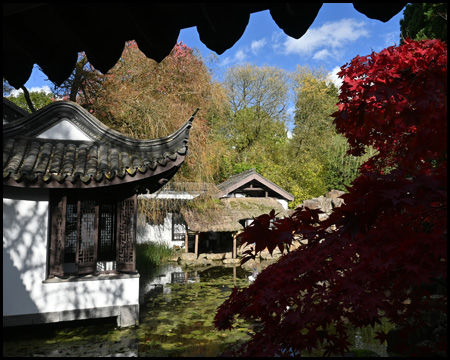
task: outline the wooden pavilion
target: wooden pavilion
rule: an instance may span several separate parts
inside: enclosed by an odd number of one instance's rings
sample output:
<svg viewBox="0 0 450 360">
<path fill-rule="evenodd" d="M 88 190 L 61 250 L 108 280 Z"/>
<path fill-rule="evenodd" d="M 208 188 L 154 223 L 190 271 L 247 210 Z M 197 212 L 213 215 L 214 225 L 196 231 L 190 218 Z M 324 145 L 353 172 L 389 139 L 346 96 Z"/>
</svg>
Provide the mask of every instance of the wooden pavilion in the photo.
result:
<svg viewBox="0 0 450 360">
<path fill-rule="evenodd" d="M 190 130 L 195 113 L 180 129 L 170 136 L 153 140 L 138 140 L 127 137 L 107 127 L 77 104 L 70 102 L 56 102 L 28 115 L 4 98 L 3 103 L 3 241 L 4 245 L 3 282 L 3 313 L 4 325 L 49 322 L 96 317 L 117 316 L 119 325 L 124 326 L 134 324 L 138 321 L 139 306 L 138 299 L 139 275 L 136 270 L 136 256 L 135 252 L 136 234 L 137 194 L 144 192 L 154 192 L 170 180 L 184 162 Z"/>
</svg>

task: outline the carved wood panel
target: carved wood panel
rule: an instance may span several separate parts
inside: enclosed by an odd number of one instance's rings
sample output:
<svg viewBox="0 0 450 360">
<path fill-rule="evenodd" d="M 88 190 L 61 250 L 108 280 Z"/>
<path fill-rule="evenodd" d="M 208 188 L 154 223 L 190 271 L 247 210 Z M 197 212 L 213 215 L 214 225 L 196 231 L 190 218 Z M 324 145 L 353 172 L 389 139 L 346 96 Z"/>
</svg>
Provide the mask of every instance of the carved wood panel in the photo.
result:
<svg viewBox="0 0 450 360">
<path fill-rule="evenodd" d="M 101 204 L 100 207 L 100 218 L 99 220 L 100 232 L 98 248 L 98 261 L 116 261 L 116 214 L 117 216 L 116 204 Z"/>
<path fill-rule="evenodd" d="M 77 271 L 80 274 L 84 274 L 94 272 L 96 268 L 98 236 L 98 204 L 94 201 L 78 201 L 78 235 L 76 259 Z"/>
<path fill-rule="evenodd" d="M 64 276 L 64 270 L 63 266 L 64 262 L 65 229 L 66 221 L 65 223 L 66 203 L 67 198 L 64 196 L 55 196 L 53 201 L 51 211 L 52 215 L 52 226 L 50 243 L 49 266 L 49 277 L 58 276 Z"/>
<path fill-rule="evenodd" d="M 135 272 L 135 248 L 136 226 L 136 218 L 137 196 L 135 195 L 118 203 L 117 216 L 117 258 L 116 263 L 118 271 L 127 272 Z"/>
</svg>

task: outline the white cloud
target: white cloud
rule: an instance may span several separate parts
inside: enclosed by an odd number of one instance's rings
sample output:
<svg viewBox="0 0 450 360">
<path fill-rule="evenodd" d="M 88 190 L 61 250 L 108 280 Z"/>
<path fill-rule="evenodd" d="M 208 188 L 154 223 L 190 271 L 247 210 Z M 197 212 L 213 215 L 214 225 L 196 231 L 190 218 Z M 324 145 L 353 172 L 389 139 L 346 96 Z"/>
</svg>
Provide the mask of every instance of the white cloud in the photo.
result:
<svg viewBox="0 0 450 360">
<path fill-rule="evenodd" d="M 255 55 L 267 44 L 267 40 L 264 38 L 261 39 L 252 41 L 250 48 L 253 54 Z"/>
<path fill-rule="evenodd" d="M 280 30 L 273 32 L 271 38 L 271 44 L 274 51 L 278 54 L 282 53 L 282 46 L 280 43 L 280 39 L 284 38 L 286 35 Z"/>
<path fill-rule="evenodd" d="M 234 60 L 237 62 L 242 62 L 246 60 L 247 56 L 247 52 L 243 49 L 239 49 L 235 54 L 234 56 Z"/>
<path fill-rule="evenodd" d="M 338 57 L 342 55 L 345 47 L 361 38 L 370 36 L 367 30 L 365 22 L 347 18 L 332 22 L 327 22 L 319 27 L 311 28 L 299 39 L 288 37 L 282 45 L 283 52 L 286 54 L 298 54 L 304 56 L 311 56 L 317 59 L 323 60 L 329 57 Z"/>
<path fill-rule="evenodd" d="M 332 56 L 331 52 L 327 49 L 322 49 L 314 54 L 313 59 L 316 60 L 327 60 L 325 59 Z"/>
<path fill-rule="evenodd" d="M 248 61 L 249 55 L 253 55 L 256 56 L 263 47 L 267 44 L 267 40 L 264 38 L 252 41 L 250 45 L 241 47 L 231 56 L 224 58 L 221 62 L 221 67 L 226 67 L 236 63 L 240 63 Z"/>
<path fill-rule="evenodd" d="M 327 74 L 327 78 L 330 82 L 334 83 L 335 86 L 339 88 L 342 84 L 342 79 L 338 77 L 337 73 L 340 71 L 340 67 L 338 66 L 336 66 L 331 72 Z"/>
<path fill-rule="evenodd" d="M 219 64 L 223 67 L 227 67 L 232 65 L 236 63 L 241 63 L 246 61 L 248 57 L 248 53 L 247 53 L 246 49 L 242 48 L 238 50 L 237 50 L 234 55 L 226 57 Z"/>
<path fill-rule="evenodd" d="M 33 87 L 27 90 L 30 92 L 39 92 L 43 91 L 47 94 L 53 93 L 52 92 L 49 86 L 45 85 L 41 87 Z M 10 96 L 16 96 L 22 93 L 23 91 L 22 89 L 18 89 L 18 90 L 15 89 L 11 91 Z"/>
<path fill-rule="evenodd" d="M 224 67 L 228 67 L 232 62 L 232 59 L 230 57 L 226 57 L 221 61 L 220 62 L 220 66 Z"/>
</svg>

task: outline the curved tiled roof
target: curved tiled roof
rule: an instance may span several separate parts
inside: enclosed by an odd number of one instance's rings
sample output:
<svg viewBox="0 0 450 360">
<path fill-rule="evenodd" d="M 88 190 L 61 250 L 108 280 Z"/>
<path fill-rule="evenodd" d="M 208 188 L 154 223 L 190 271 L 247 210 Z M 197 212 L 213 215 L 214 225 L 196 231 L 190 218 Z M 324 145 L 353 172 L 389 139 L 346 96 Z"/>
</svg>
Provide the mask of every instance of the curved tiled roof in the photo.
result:
<svg viewBox="0 0 450 360">
<path fill-rule="evenodd" d="M 153 192 L 168 181 L 166 174 L 171 177 L 183 162 L 188 150 L 187 142 L 194 117 L 198 109 L 180 129 L 169 136 L 153 140 L 138 140 L 127 137 L 107 127 L 77 104 L 70 102 L 55 102 L 30 115 L 3 125 L 3 184 L 10 186 L 49 188 L 83 188 L 107 186 L 135 182 Z M 39 134 L 64 120 L 69 121 L 93 140 L 66 140 L 39 138 Z"/>
</svg>

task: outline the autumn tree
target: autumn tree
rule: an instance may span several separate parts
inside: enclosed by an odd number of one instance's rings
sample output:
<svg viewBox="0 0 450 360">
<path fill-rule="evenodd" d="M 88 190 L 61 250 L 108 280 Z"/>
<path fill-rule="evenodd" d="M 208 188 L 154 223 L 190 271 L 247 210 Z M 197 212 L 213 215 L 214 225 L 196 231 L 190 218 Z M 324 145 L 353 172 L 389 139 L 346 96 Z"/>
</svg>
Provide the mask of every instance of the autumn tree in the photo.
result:
<svg viewBox="0 0 450 360">
<path fill-rule="evenodd" d="M 169 55 L 159 63 L 146 57 L 139 49 L 135 41 L 126 42 L 122 56 L 115 66 L 106 74 L 101 74 L 90 65 L 85 56 L 81 53 L 75 70 L 70 79 L 59 88 L 60 93 L 74 99 L 106 125 L 128 136 L 140 139 L 153 139 L 167 136 L 179 129 L 198 108 L 200 109 L 195 118 L 189 137 L 189 153 L 184 164 L 174 177 L 173 185 L 185 182 L 212 182 L 218 167 L 217 155 L 220 151 L 210 137 L 210 119 L 221 116 L 226 101 L 220 87 L 212 81 L 209 71 L 198 53 L 182 43 L 177 43 Z M 167 212 L 173 211 L 180 207 L 181 203 L 154 200 L 145 202 L 140 201 L 140 211 L 146 215 L 149 221 L 157 223 L 163 220 Z"/>
<path fill-rule="evenodd" d="M 358 156 L 371 144 L 378 152 L 363 165 L 363 171 L 343 196 L 344 206 L 335 209 L 327 220 L 318 222 L 319 210 L 298 209 L 290 218 L 276 220 L 274 212 L 258 217 L 239 237 L 242 244 L 255 244 L 254 252 L 279 247 L 281 251 L 292 242 L 293 237 L 303 237 L 308 243 L 289 253 L 259 274 L 255 282 L 246 288 L 234 288 L 232 294 L 219 308 L 214 322 L 218 329 L 232 328 L 235 315 L 248 320 L 260 320 L 262 327 L 251 339 L 238 350 L 238 354 L 250 356 L 301 355 L 322 347 L 325 355 L 344 354 L 349 348 L 348 327 L 374 326 L 383 316 L 399 326 L 400 344 L 396 350 L 403 355 L 446 355 L 447 263 L 447 50 L 446 44 L 438 40 L 413 41 L 406 39 L 404 45 L 391 47 L 367 56 L 358 56 L 342 67 L 339 76 L 344 79 L 339 96 L 339 109 L 333 115 L 337 130 L 347 138 L 350 154 Z M 419 332 L 428 335 L 425 342 L 409 342 L 408 337 Z M 383 342 L 389 335 L 379 331 L 377 338 Z M 253 258 L 256 253 L 249 251 L 246 258 Z"/>
<path fill-rule="evenodd" d="M 103 80 L 106 76 L 102 74 L 89 63 L 85 53 L 84 52 L 79 54 L 74 70 L 68 79 L 58 86 L 55 85 L 53 91 L 59 98 L 66 99 L 80 104 L 88 110 L 90 110 L 97 99 L 98 94 L 102 86 Z"/>
<path fill-rule="evenodd" d="M 214 85 L 209 72 L 200 56 L 194 50 L 179 42 L 167 57 L 160 64 L 146 57 L 139 49 L 135 42 L 128 42 L 120 60 L 106 75 L 102 75 L 96 83 L 91 79 L 88 80 L 101 86 L 82 87 L 78 99 L 100 120 L 115 130 L 132 137 L 142 139 L 150 139 L 168 136 L 179 128 L 197 108 L 201 109 L 194 121 L 189 140 L 189 154 L 184 165 L 176 175 L 178 180 L 191 181 L 209 181 L 216 171 L 208 162 L 209 155 L 213 153 L 213 145 L 209 138 L 209 117 L 221 107 L 221 96 L 218 88 Z M 81 63 L 79 69 L 86 71 L 86 63 Z"/>
</svg>

